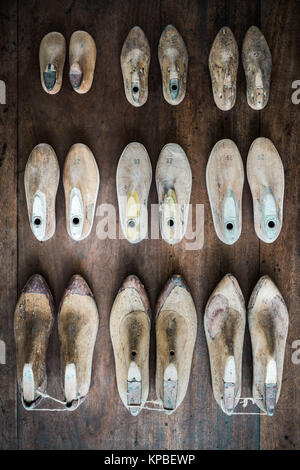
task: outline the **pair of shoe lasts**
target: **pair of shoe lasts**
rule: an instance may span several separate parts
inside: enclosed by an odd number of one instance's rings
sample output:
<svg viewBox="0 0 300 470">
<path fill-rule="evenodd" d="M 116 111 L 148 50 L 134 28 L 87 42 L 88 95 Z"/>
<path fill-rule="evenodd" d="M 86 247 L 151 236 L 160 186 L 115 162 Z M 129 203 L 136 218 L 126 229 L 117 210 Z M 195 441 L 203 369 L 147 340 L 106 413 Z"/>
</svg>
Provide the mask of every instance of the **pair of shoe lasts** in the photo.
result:
<svg viewBox="0 0 300 470">
<path fill-rule="evenodd" d="M 228 415 L 232 414 L 239 401 L 241 393 L 242 361 L 243 344 L 246 319 L 246 315 L 244 298 L 238 283 L 234 276 L 227 274 L 218 285 L 209 299 L 205 309 L 204 324 L 209 353 L 214 397 L 221 408 Z M 280 395 L 282 380 L 285 347 L 288 329 L 289 317 L 285 303 L 277 287 L 268 276 L 262 276 L 256 285 L 252 293 L 248 306 L 248 320 L 252 345 L 253 367 L 253 398 L 258 407 L 270 416 L 274 414 L 276 405 Z"/>
<path fill-rule="evenodd" d="M 239 56 L 238 47 L 234 35 L 229 27 L 223 27 L 217 35 L 212 46 L 209 57 L 209 68 L 211 77 L 214 100 L 218 108 L 224 111 L 230 110 L 234 106 L 236 99 L 236 85 Z M 256 26 L 251 26 L 247 32 L 243 42 L 242 53 L 242 58 L 247 84 L 247 101 L 249 106 L 255 110 L 261 110 L 266 106 L 269 98 L 272 63 L 272 59 L 270 51 L 264 35 Z"/>
<path fill-rule="evenodd" d="M 156 168 L 156 182 L 159 204 L 160 228 L 162 236 L 167 243 L 172 244 L 180 242 L 184 236 L 186 230 L 192 182 L 192 173 L 187 157 L 183 149 L 178 144 L 170 143 L 164 146 L 160 154 Z M 147 236 L 148 226 L 148 219 L 147 202 L 152 179 L 152 167 L 147 151 L 142 144 L 134 142 L 127 145 L 120 158 L 118 165 L 116 179 L 119 210 L 121 225 L 124 235 L 130 243 L 138 243 Z"/>
<path fill-rule="evenodd" d="M 134 26 L 130 31 L 123 45 L 120 59 L 126 97 L 130 104 L 136 107 L 141 106 L 146 103 L 148 96 L 148 79 L 150 60 L 150 48 L 149 43 L 143 31 L 139 26 Z M 161 35 L 158 48 L 158 56 L 161 69 L 162 77 L 163 96 L 168 103 L 172 105 L 178 105 L 185 98 L 188 66 L 188 56 L 185 44 L 180 34 L 174 26 L 168 24 Z"/>
<path fill-rule="evenodd" d="M 216 234 L 222 242 L 230 245 L 236 242 L 240 236 L 242 228 L 242 195 L 244 180 L 244 172 L 243 163 L 238 149 L 235 143 L 229 139 L 219 140 L 213 148 L 208 161 L 206 171 L 206 183 Z M 254 221 L 255 231 L 258 237 L 266 243 L 273 243 L 279 235 L 282 227 L 284 187 L 284 168 L 279 154 L 272 142 L 266 138 L 261 137 L 254 140 L 248 152 L 247 165 L 247 176 L 253 199 Z"/>
<path fill-rule="evenodd" d="M 74 90 L 78 93 L 83 94 L 89 91 L 92 85 L 96 60 L 96 46 L 93 38 L 86 31 L 76 31 L 71 36 L 69 48 L 69 61 L 70 65 L 69 76 L 70 82 Z M 59 92 L 62 86 L 63 74 L 66 52 L 66 41 L 63 35 L 58 32 L 52 32 L 45 35 L 40 44 L 39 55 L 41 84 L 45 92 L 51 94 L 55 94 Z"/>
<path fill-rule="evenodd" d="M 167 414 L 173 413 L 184 399 L 188 385 L 197 330 L 197 314 L 193 300 L 184 281 L 180 275 L 174 275 L 167 283 L 159 297 L 156 308 L 156 345 L 157 349 L 156 360 L 156 392 L 158 400 Z M 114 352 L 117 386 L 122 402 L 132 415 L 137 415 L 145 405 L 149 390 L 149 352 L 151 321 L 151 317 L 149 301 L 144 287 L 136 276 L 132 275 L 126 278 L 115 299 L 110 316 L 110 332 Z"/>
<path fill-rule="evenodd" d="M 65 161 L 63 173 L 63 181 L 66 205 L 66 225 L 69 236 L 76 241 L 86 238 L 90 233 L 93 223 L 100 180 L 98 167 L 92 152 L 86 145 L 79 143 L 71 146 Z M 32 151 L 26 165 L 24 179 L 26 197 L 29 220 L 32 232 L 39 241 L 46 241 L 52 237 L 56 229 L 55 203 L 60 174 L 59 164 L 54 150 L 50 145 L 43 143 L 36 146 Z"/>
<path fill-rule="evenodd" d="M 78 275 L 74 275 L 65 291 L 59 308 L 58 321 L 58 329 L 61 346 L 61 373 L 66 407 L 71 410 L 76 408 L 88 393 L 90 387 L 93 355 L 99 320 L 97 307 L 91 291 L 84 279 Z M 14 333 L 17 351 L 17 377 L 24 407 L 28 409 L 35 408 L 41 401 L 46 390 L 47 383 L 46 368 L 46 356 L 49 338 L 54 321 L 54 302 L 49 288 L 42 275 L 33 275 L 24 287 L 17 304 L 14 315 Z"/>
</svg>

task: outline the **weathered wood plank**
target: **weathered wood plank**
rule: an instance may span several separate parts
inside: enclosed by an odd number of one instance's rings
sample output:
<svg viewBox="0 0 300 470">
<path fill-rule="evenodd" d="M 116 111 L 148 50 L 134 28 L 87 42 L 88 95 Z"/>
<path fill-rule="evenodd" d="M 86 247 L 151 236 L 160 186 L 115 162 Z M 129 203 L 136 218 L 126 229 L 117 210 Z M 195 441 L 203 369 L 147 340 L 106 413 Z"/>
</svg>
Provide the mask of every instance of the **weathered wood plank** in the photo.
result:
<svg viewBox="0 0 300 470">
<path fill-rule="evenodd" d="M 0 210 L 1 214 L 0 233 L 0 263 L 2 273 L 0 287 L 0 340 L 5 342 L 0 359 L 0 449 L 15 449 L 17 445 L 17 419 L 15 365 L 15 349 L 13 333 L 13 313 L 17 297 L 17 206 L 16 202 L 17 188 L 17 56 L 17 0 L 0 2 L 0 42 L 1 60 L 0 79 L 6 83 L 6 104 L 0 104 Z"/>
<path fill-rule="evenodd" d="M 261 3 L 261 26 L 271 49 L 273 65 L 270 101 L 261 116 L 261 135 L 270 138 L 273 142 L 282 158 L 285 171 L 285 191 L 282 232 L 277 240 L 269 246 L 261 242 L 260 247 L 260 256 L 261 274 L 269 274 L 278 286 L 288 306 L 290 318 L 290 324 L 286 350 L 281 396 L 275 415 L 271 418 L 261 417 L 261 449 L 299 449 L 300 437 L 299 421 L 300 417 L 300 400 L 299 389 L 300 365 L 292 362 L 293 342 L 300 339 L 300 320 L 299 313 L 300 303 L 299 224 L 299 209 L 300 197 L 299 190 L 300 170 L 299 163 L 300 129 L 300 106 L 292 103 L 292 82 L 299 79 L 299 56 L 300 40 L 298 22 L 300 11 L 299 2 L 292 0 L 284 3 L 277 1 L 273 2 L 264 0 Z"/>
</svg>

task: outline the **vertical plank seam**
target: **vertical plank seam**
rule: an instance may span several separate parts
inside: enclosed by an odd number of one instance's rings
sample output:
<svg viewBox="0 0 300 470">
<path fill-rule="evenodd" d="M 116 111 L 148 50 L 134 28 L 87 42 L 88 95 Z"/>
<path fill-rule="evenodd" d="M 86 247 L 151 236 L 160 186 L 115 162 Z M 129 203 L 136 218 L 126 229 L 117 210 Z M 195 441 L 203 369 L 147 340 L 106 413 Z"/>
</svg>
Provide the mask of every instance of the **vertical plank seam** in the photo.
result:
<svg viewBox="0 0 300 470">
<path fill-rule="evenodd" d="M 258 429 L 258 447 L 259 451 L 261 449 L 260 438 L 260 432 L 261 418 L 259 413 L 258 417 L 258 421 L 257 425 Z M 261 242 L 259 239 L 258 250 L 258 258 L 259 264 L 258 262 L 259 270 L 258 277 L 260 276 L 261 272 L 260 250 L 261 246 Z M 258 121 L 259 137 L 261 134 L 261 112 L 260 110 L 258 117 Z M 258 17 L 259 24 L 260 29 L 261 27 L 261 0 L 258 1 L 259 5 L 259 19 Z"/>
<path fill-rule="evenodd" d="M 227 27 L 229 22 L 228 19 L 229 21 L 228 15 L 229 7 L 228 0 L 225 0 L 225 24 Z"/>
<path fill-rule="evenodd" d="M 19 223 L 18 225 L 19 218 L 19 203 L 18 199 L 19 187 L 19 0 L 17 0 L 17 87 L 17 93 L 16 101 L 17 99 L 16 109 L 17 137 L 16 153 L 17 151 L 16 160 L 16 230 L 17 235 L 16 240 L 16 297 L 18 296 L 19 288 Z M 16 382 L 16 402 L 17 432 L 17 448 L 20 449 L 20 412 L 18 400 L 18 385 Z M 15 380 L 17 383 L 16 375 L 15 373 Z"/>
</svg>

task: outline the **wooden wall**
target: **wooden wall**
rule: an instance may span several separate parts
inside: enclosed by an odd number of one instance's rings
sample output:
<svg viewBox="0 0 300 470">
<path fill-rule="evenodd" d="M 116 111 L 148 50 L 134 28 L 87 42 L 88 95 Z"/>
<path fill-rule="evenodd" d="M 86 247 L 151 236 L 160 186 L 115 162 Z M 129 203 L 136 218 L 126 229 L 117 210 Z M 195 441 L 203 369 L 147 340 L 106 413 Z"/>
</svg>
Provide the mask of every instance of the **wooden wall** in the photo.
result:
<svg viewBox="0 0 300 470">
<path fill-rule="evenodd" d="M 300 78 L 300 63 L 299 1 L 245 0 L 52 0 L 48 2 L 40 0 L 2 0 L 0 4 L 0 78 L 7 81 L 7 105 L 0 105 L 0 260 L 2 273 L 0 287 L 0 338 L 7 343 L 7 365 L 0 365 L 0 448 L 45 449 L 291 449 L 299 448 L 300 396 L 300 366 L 291 362 L 293 341 L 300 339 L 299 267 L 299 181 L 300 107 L 291 103 L 292 82 Z M 97 215 L 90 238 L 77 244 L 68 237 L 65 226 L 65 206 L 62 183 L 59 187 L 57 202 L 57 228 L 53 239 L 41 245 L 33 236 L 29 227 L 24 190 L 24 168 L 32 147 L 45 141 L 55 148 L 62 171 L 66 154 L 73 143 L 82 142 L 91 147 L 100 168 L 101 182 L 98 204 L 109 203 L 117 207 L 115 176 L 118 160 L 125 145 L 132 141 L 142 142 L 148 150 L 154 171 L 161 147 L 168 142 L 176 142 L 184 148 L 189 158 L 193 174 L 192 204 L 204 204 L 204 247 L 197 251 L 186 250 L 185 242 L 171 248 L 163 240 L 146 240 L 133 247 L 124 240 L 99 240 L 96 234 Z M 153 308 L 161 288 L 173 272 L 184 276 L 194 297 L 198 313 L 198 334 L 189 388 L 184 402 L 171 417 L 145 410 L 134 419 L 121 404 L 116 388 L 112 350 L 109 333 L 109 314 L 114 297 L 124 277 L 136 273 L 145 284 Z M 44 275 L 52 290 L 57 307 L 71 274 L 81 273 L 94 291 L 100 314 L 100 326 L 95 349 L 92 387 L 85 403 L 74 413 L 25 412 L 17 396 L 13 331 L 13 313 L 17 297 L 29 276 L 35 273 Z M 207 350 L 203 327 L 204 308 L 210 294 L 220 279 L 229 271 L 237 277 L 247 302 L 258 277 L 268 273 L 279 286 L 290 310 L 290 327 L 286 353 L 282 393 L 275 416 L 244 415 L 226 416 L 217 406 L 212 394 Z M 205 168 L 211 148 L 219 139 L 230 138 L 235 141 L 245 162 L 251 142 L 258 136 L 269 137 L 278 149 L 285 167 L 286 185 L 283 228 L 279 239 L 269 247 L 259 241 L 254 232 L 251 195 L 246 181 L 243 199 L 243 230 L 239 241 L 233 246 L 222 245 L 214 231 L 205 184 Z M 244 71 L 240 62 L 236 106 L 225 114 L 214 106 L 208 69 L 208 53 L 218 29 L 227 24 L 235 34 L 240 51 L 245 33 L 252 24 L 261 27 L 271 49 L 273 60 L 271 95 L 267 108 L 261 112 L 253 111 L 246 103 Z M 55 96 L 48 95 L 42 90 L 39 77 L 38 51 L 41 38 L 50 31 L 62 32 L 68 43 L 73 30 L 84 29 L 95 38 L 98 53 L 93 88 L 88 94 L 80 96 L 72 90 L 68 80 L 68 59 L 66 63 L 62 90 Z M 171 107 L 163 100 L 157 50 L 161 30 L 170 23 L 176 26 L 185 40 L 189 55 L 189 73 L 186 99 L 178 107 Z M 152 52 L 149 82 L 149 99 L 143 108 L 133 108 L 125 98 L 119 61 L 121 48 L 128 31 L 135 25 L 141 26 L 148 38 Z M 48 393 L 61 398 L 57 324 L 55 324 L 48 351 Z M 252 369 L 249 333 L 246 329 L 243 362 L 243 397 L 250 397 Z M 150 399 L 155 399 L 155 329 L 152 325 Z M 149 203 L 157 203 L 156 189 L 152 183 Z"/>
</svg>

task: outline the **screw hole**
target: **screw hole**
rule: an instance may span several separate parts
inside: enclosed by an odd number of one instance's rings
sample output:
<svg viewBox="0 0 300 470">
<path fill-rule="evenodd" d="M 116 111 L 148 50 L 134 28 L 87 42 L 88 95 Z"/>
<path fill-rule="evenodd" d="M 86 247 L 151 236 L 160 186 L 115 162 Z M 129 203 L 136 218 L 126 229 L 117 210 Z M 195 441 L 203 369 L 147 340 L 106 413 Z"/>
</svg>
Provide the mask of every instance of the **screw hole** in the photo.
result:
<svg viewBox="0 0 300 470">
<path fill-rule="evenodd" d="M 275 225 L 274 221 L 269 221 L 268 224 L 269 229 L 270 228 L 274 228 L 275 226 Z"/>
<path fill-rule="evenodd" d="M 170 356 L 174 356 L 175 354 L 175 353 L 172 349 L 170 352 Z"/>
<path fill-rule="evenodd" d="M 37 218 L 34 220 L 34 225 L 38 226 L 41 225 L 41 219 Z"/>
<path fill-rule="evenodd" d="M 167 223 L 169 227 L 173 227 L 174 225 L 174 220 L 173 219 L 169 219 Z"/>
<path fill-rule="evenodd" d="M 232 223 L 228 223 L 226 226 L 227 230 L 232 230 L 233 228 L 233 224 Z"/>
<path fill-rule="evenodd" d="M 177 90 L 177 85 L 173 84 L 172 86 L 172 90 L 175 91 Z"/>
<path fill-rule="evenodd" d="M 78 217 L 74 217 L 72 222 L 73 222 L 74 225 L 78 225 L 79 223 L 79 218 Z"/>
<path fill-rule="evenodd" d="M 139 91 L 139 88 L 136 86 L 133 87 L 133 92 L 136 93 Z"/>
<path fill-rule="evenodd" d="M 134 228 L 135 226 L 135 221 L 134 220 L 130 220 L 128 221 L 128 225 L 130 228 Z"/>
<path fill-rule="evenodd" d="M 132 357 L 135 357 L 136 355 L 136 351 L 132 351 L 131 353 Z"/>
</svg>

